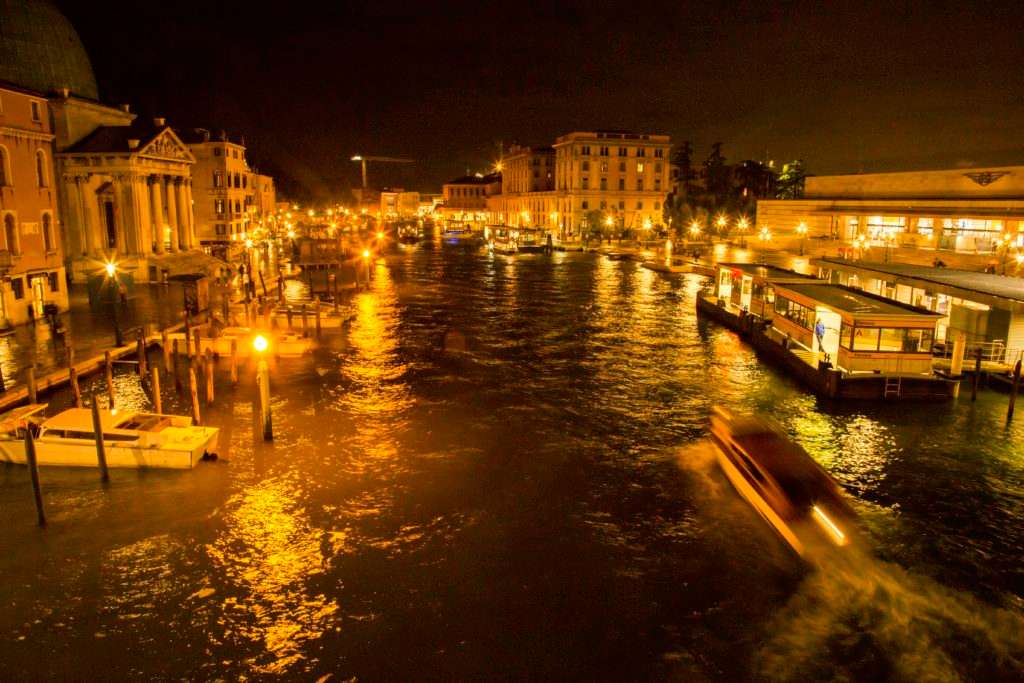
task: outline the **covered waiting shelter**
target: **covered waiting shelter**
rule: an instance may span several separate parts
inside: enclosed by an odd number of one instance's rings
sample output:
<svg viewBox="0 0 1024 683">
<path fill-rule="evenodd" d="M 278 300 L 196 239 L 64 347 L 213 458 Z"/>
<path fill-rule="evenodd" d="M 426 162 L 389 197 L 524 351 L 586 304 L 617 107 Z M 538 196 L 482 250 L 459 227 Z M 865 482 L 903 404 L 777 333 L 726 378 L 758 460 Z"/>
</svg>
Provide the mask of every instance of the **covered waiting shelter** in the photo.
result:
<svg viewBox="0 0 1024 683">
<path fill-rule="evenodd" d="M 775 316 L 772 321 L 772 328 L 813 352 L 827 354 L 836 367 L 848 373 L 925 374 L 932 371 L 932 350 L 936 325 L 942 315 L 929 311 L 843 286 L 820 283 L 791 283 L 775 286 Z"/>
<path fill-rule="evenodd" d="M 745 263 L 719 263 L 717 267 L 716 280 L 716 295 L 718 299 L 729 303 L 740 309 L 764 318 L 771 318 L 773 314 L 774 285 L 778 284 L 815 282 L 816 278 L 791 270 L 768 265 Z"/>
</svg>

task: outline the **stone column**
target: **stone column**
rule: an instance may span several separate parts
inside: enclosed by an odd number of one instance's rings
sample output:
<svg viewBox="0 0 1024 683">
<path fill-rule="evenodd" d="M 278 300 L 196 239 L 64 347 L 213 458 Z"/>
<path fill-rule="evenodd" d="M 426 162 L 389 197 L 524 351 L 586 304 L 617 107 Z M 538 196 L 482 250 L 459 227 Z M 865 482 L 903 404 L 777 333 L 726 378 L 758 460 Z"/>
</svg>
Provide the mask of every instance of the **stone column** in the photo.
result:
<svg viewBox="0 0 1024 683">
<path fill-rule="evenodd" d="M 186 178 L 184 187 L 185 193 L 185 198 L 187 235 L 188 248 L 193 249 L 198 248 L 198 237 L 196 231 L 192 191 L 192 178 Z"/>
<path fill-rule="evenodd" d="M 80 229 L 84 237 L 84 250 L 83 255 L 90 256 L 96 255 L 97 251 L 97 247 L 93 232 L 87 199 L 88 195 L 88 189 L 86 185 L 87 176 L 76 176 L 74 180 L 77 190 L 78 210 L 80 211 L 81 219 Z"/>
<path fill-rule="evenodd" d="M 139 221 L 137 233 L 139 237 L 140 253 L 147 255 L 152 252 L 153 248 L 152 236 L 153 232 L 152 224 L 153 218 L 151 211 L 151 204 L 148 197 L 148 177 L 144 175 L 135 175 L 133 184 L 133 188 Z"/>
<path fill-rule="evenodd" d="M 153 230 L 153 239 L 156 249 L 156 253 L 161 254 L 165 252 L 165 232 L 164 228 L 165 222 L 163 211 L 162 194 L 162 187 L 159 176 L 155 176 L 148 177 L 148 182 L 151 205 L 151 223 Z"/>
<path fill-rule="evenodd" d="M 166 193 L 166 202 L 168 217 L 168 225 L 170 229 L 170 252 L 177 252 L 179 247 L 178 238 L 178 227 L 177 204 L 174 194 L 173 178 L 163 176 L 163 182 Z"/>
<path fill-rule="evenodd" d="M 182 177 L 175 178 L 175 192 L 177 204 L 178 226 L 179 241 L 182 250 L 186 250 L 190 248 L 188 236 L 189 232 L 189 208 L 186 203 L 186 194 L 185 189 L 186 179 Z"/>
</svg>

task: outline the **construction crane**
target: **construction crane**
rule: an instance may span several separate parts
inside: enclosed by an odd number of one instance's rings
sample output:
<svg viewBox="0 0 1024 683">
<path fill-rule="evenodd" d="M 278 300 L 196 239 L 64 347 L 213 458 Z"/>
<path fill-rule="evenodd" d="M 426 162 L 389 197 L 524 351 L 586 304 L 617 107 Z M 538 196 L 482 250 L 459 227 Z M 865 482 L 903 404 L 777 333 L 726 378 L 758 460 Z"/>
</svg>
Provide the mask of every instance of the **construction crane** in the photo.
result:
<svg viewBox="0 0 1024 683">
<path fill-rule="evenodd" d="M 396 158 L 381 156 L 365 156 L 357 154 L 351 157 L 351 161 L 356 162 L 361 162 L 362 178 L 362 188 L 367 190 L 367 161 L 393 163 L 414 163 L 413 159 Z"/>
</svg>

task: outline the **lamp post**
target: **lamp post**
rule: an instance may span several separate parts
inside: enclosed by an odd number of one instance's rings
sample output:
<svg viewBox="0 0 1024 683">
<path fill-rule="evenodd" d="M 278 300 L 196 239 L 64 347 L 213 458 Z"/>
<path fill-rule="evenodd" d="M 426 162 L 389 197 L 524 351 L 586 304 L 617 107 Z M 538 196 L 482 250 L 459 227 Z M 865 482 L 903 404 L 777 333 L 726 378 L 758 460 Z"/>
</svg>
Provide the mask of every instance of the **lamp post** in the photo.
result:
<svg viewBox="0 0 1024 683">
<path fill-rule="evenodd" d="M 690 223 L 689 229 L 689 233 L 692 241 L 696 241 L 701 233 L 701 227 L 698 221 L 695 220 Z"/>
<path fill-rule="evenodd" d="M 267 340 L 263 335 L 257 335 L 253 340 L 253 346 L 258 355 L 257 377 L 256 378 L 259 395 L 260 412 L 263 437 L 265 441 L 273 440 L 272 415 L 271 417 L 270 400 L 269 369 L 264 354 L 270 346 Z"/>
<path fill-rule="evenodd" d="M 369 288 L 370 282 L 370 274 L 369 259 L 371 254 L 369 249 L 364 249 L 362 253 L 363 260 L 366 273 L 366 280 L 367 288 Z"/>
<path fill-rule="evenodd" d="M 715 222 L 720 237 L 724 237 L 725 228 L 727 227 L 728 223 L 728 219 L 724 213 L 720 213 L 717 218 Z"/>
<path fill-rule="evenodd" d="M 767 246 L 770 242 L 772 237 L 770 230 L 767 226 L 763 226 L 760 231 L 758 237 L 762 245 L 762 255 L 761 260 L 763 265 L 766 261 L 766 252 Z"/>
<path fill-rule="evenodd" d="M 801 222 L 796 228 L 796 232 L 800 235 L 800 255 L 803 256 L 805 252 L 805 241 L 808 229 L 805 223 Z"/>
<path fill-rule="evenodd" d="M 745 249 L 747 245 L 746 240 L 746 232 L 749 227 L 749 223 L 745 216 L 741 216 L 737 222 L 737 231 L 739 232 L 741 240 L 740 243 L 740 247 Z"/>
<path fill-rule="evenodd" d="M 117 278 L 117 268 L 116 263 L 109 261 L 104 266 L 106 277 L 112 287 L 113 295 L 112 303 L 113 313 L 113 320 L 115 335 L 115 344 L 119 347 L 125 344 L 119 322 L 119 309 L 121 301 L 120 294 L 120 285 Z"/>
</svg>

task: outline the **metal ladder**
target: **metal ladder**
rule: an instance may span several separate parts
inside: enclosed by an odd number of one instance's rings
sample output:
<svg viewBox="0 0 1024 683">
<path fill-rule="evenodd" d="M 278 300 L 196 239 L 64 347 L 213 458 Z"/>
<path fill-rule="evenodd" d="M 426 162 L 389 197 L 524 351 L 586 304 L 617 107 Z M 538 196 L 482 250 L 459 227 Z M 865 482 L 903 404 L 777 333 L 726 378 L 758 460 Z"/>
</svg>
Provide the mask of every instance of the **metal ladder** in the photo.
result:
<svg viewBox="0 0 1024 683">
<path fill-rule="evenodd" d="M 901 394 L 901 376 L 886 376 L 885 379 L 884 394 L 884 398 L 888 399 L 891 398 L 899 398 Z"/>
</svg>

